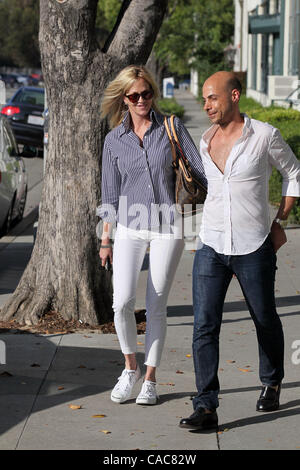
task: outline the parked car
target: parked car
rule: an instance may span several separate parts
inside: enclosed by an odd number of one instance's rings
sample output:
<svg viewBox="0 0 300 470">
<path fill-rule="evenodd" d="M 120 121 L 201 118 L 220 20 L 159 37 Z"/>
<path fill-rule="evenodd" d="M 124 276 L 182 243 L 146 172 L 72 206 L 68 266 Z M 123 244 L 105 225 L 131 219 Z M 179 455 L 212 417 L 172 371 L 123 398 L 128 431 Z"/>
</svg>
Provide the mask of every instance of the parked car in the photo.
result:
<svg viewBox="0 0 300 470">
<path fill-rule="evenodd" d="M 0 79 L 5 82 L 6 87 L 15 88 L 19 86 L 18 83 L 16 76 L 16 74 L 14 74 L 0 73 Z"/>
<path fill-rule="evenodd" d="M 43 129 L 44 121 L 43 115 L 44 107 L 44 88 L 27 86 L 29 87 L 21 87 L 4 106 L 1 111 L 9 120 L 16 138 L 18 144 L 26 145 L 41 149 L 43 148 L 43 141 L 44 133 Z"/>
<path fill-rule="evenodd" d="M 16 77 L 16 79 L 18 83 L 19 86 L 27 86 L 31 84 L 30 81 L 30 77 L 28 75 L 24 74 L 18 74 Z"/>
<path fill-rule="evenodd" d="M 28 182 L 28 178 L 23 158 L 19 152 L 17 144 L 10 125 L 8 119 L 0 115 L 0 236 L 5 235 L 9 230 L 13 222 L 22 220 L 26 203 Z"/>
<path fill-rule="evenodd" d="M 29 75 L 28 80 L 28 85 L 35 86 L 36 86 L 40 85 L 43 81 L 43 77 L 42 75 L 37 73 L 32 73 L 34 74 Z"/>
</svg>

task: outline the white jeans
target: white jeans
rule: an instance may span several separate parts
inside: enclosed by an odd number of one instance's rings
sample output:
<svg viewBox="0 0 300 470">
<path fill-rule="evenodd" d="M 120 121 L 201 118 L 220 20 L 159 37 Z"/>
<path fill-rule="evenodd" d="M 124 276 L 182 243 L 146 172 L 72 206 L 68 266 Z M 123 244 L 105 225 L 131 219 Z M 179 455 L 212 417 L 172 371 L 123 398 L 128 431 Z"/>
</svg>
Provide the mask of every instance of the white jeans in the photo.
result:
<svg viewBox="0 0 300 470">
<path fill-rule="evenodd" d="M 172 282 L 184 247 L 183 237 L 176 233 L 172 235 L 165 233 L 152 232 L 145 230 L 132 230 L 118 224 L 115 237 L 113 259 L 114 302 L 113 303 L 115 327 L 123 354 L 131 354 L 136 352 L 137 346 L 137 327 L 134 313 L 138 280 L 148 246 L 150 246 L 148 275 L 146 297 L 146 311 L 145 364 L 154 367 L 159 366 L 165 339 L 167 320 L 167 301 Z"/>
</svg>

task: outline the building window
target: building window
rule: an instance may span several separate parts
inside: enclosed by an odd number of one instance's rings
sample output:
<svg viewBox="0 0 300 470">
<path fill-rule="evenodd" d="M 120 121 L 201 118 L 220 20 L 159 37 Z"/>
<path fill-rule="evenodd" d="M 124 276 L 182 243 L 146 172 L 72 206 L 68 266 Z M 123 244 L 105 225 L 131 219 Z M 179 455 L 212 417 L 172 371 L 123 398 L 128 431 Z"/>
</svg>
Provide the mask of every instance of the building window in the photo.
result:
<svg viewBox="0 0 300 470">
<path fill-rule="evenodd" d="M 270 1 L 269 0 L 265 1 L 262 5 L 262 14 L 265 15 L 270 13 Z"/>
<path fill-rule="evenodd" d="M 300 55 L 300 0 L 291 0 L 290 2 L 289 25 L 290 23 L 289 34 L 289 75 L 299 75 Z"/>
</svg>

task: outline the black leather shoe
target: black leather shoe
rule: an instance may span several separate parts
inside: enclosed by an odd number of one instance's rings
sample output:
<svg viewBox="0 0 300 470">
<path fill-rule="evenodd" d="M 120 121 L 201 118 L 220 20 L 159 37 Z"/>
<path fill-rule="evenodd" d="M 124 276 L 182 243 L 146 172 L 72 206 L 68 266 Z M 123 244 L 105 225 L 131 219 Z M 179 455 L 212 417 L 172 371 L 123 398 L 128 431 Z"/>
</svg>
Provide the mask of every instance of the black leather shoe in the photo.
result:
<svg viewBox="0 0 300 470">
<path fill-rule="evenodd" d="M 179 427 L 184 428 L 197 430 L 202 428 L 202 430 L 216 428 L 218 427 L 218 417 L 216 411 L 212 411 L 211 413 L 206 413 L 204 408 L 201 407 L 194 411 L 194 412 L 190 417 L 182 419 L 179 424 Z"/>
<path fill-rule="evenodd" d="M 269 386 L 263 386 L 262 389 L 259 399 L 257 402 L 256 406 L 256 410 L 265 412 L 270 411 L 274 411 L 278 409 L 279 407 L 279 398 L 281 389 L 281 385 L 279 385 L 277 390 Z"/>
</svg>

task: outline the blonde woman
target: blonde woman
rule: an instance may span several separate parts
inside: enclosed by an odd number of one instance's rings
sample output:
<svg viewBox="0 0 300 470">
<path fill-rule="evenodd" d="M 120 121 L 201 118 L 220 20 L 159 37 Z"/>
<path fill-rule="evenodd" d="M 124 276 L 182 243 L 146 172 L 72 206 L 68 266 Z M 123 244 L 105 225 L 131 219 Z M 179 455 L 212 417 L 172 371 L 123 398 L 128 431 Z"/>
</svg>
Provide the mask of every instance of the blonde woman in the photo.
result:
<svg viewBox="0 0 300 470">
<path fill-rule="evenodd" d="M 175 209 L 174 186 L 174 176 L 170 143 L 164 125 L 164 117 L 159 111 L 156 103 L 159 93 L 156 83 L 144 66 L 128 66 L 110 83 L 104 93 L 101 108 L 101 117 L 108 119 L 111 130 L 106 137 L 103 150 L 102 171 L 102 204 L 97 212 L 104 222 L 99 255 L 103 266 L 109 261 L 113 264 L 113 275 L 114 295 L 113 304 L 115 325 L 121 349 L 125 357 L 125 369 L 111 393 L 112 401 L 122 403 L 130 399 L 134 385 L 141 378 L 141 371 L 136 359 L 137 333 L 134 311 L 137 285 L 138 279 L 146 252 L 149 246 L 149 266 L 146 297 L 146 314 L 147 322 L 145 340 L 145 358 L 146 372 L 141 391 L 136 400 L 137 404 L 156 404 L 158 397 L 156 389 L 156 369 L 160 363 L 166 332 L 166 314 L 168 294 L 184 247 L 184 242 Z M 180 120 L 176 119 L 175 124 L 184 152 L 188 155 L 194 170 L 206 184 L 201 158 L 190 136 Z M 111 245 L 111 234 L 112 226 L 117 221 L 117 227 L 114 243 L 114 252 Z"/>
</svg>

